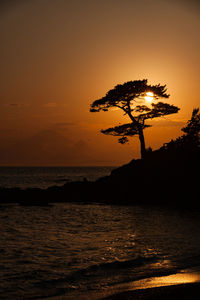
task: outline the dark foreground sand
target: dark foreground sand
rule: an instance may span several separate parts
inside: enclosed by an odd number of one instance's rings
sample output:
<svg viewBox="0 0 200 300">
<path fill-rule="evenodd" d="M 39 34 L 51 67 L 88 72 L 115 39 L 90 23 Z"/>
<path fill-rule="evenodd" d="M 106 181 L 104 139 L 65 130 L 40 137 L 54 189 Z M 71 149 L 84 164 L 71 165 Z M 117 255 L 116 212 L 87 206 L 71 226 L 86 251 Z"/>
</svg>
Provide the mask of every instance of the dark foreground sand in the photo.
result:
<svg viewBox="0 0 200 300">
<path fill-rule="evenodd" d="M 92 291 L 82 294 L 78 291 L 70 295 L 62 295 L 54 297 L 46 297 L 47 299 L 52 300 L 148 300 L 200 300 L 200 267 L 195 268 L 181 271 L 181 272 L 173 274 L 166 276 L 147 278 L 146 279 L 128 283 L 112 287 L 100 292 Z"/>
<path fill-rule="evenodd" d="M 140 290 L 128 291 L 113 295 L 103 298 L 100 299 L 105 300 L 135 300 L 139 299 L 139 300 L 143 299 L 154 300 L 175 300 L 173 299 L 180 300 L 191 300 L 195 299 L 196 300 L 200 299 L 200 284 L 199 282 L 197 283 L 193 283 L 183 284 L 168 286 L 159 287 L 143 289 Z"/>
<path fill-rule="evenodd" d="M 44 299 L 55 300 L 110 300 L 200 300 L 200 282 L 195 283 L 191 283 L 175 285 L 158 287 L 142 289 L 122 292 L 110 295 L 111 296 L 102 297 L 96 294 L 90 293 L 86 295 L 78 295 L 70 297 L 65 295 L 53 297 L 48 297 Z M 43 300 L 43 298 L 39 300 Z"/>
</svg>

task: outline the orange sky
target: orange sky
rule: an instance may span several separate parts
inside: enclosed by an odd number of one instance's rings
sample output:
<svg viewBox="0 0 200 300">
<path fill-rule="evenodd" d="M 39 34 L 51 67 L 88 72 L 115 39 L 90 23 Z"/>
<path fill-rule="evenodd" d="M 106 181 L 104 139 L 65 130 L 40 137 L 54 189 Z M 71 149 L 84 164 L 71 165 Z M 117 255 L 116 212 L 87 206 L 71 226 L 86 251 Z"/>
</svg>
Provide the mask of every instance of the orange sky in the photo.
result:
<svg viewBox="0 0 200 300">
<path fill-rule="evenodd" d="M 180 129 L 190 116 L 193 108 L 199 106 L 200 58 L 200 6 L 197 1 L 148 0 L 27 0 L 2 0 L 0 6 L 0 83 L 0 165 L 119 165 L 139 156 L 139 146 L 137 138 L 133 138 L 129 145 L 121 145 L 117 143 L 117 138 L 100 134 L 100 129 L 123 122 L 124 116 L 120 111 L 89 113 L 89 104 L 99 98 L 116 85 L 127 81 L 147 78 L 150 84 L 167 84 L 170 95 L 168 102 L 181 108 L 179 113 L 151 123 L 155 126 L 145 131 L 146 145 L 154 149 L 181 134 Z"/>
</svg>

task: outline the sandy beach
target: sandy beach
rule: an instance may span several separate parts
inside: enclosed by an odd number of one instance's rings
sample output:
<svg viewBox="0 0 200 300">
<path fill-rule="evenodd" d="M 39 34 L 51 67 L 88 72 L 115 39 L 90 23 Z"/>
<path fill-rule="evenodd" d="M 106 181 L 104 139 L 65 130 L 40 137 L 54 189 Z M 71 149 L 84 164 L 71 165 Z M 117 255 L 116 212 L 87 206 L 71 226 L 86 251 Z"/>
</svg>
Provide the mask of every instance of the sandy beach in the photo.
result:
<svg viewBox="0 0 200 300">
<path fill-rule="evenodd" d="M 103 297 L 98 294 L 90 293 L 86 295 L 74 295 L 70 299 L 69 296 L 63 295 L 53 297 L 45 298 L 51 300 L 76 300 L 74 299 L 81 300 L 137 300 L 169 300 L 167 299 L 174 300 L 198 300 L 200 292 L 200 282 L 194 283 L 180 284 L 176 285 L 166 286 L 152 288 L 148 288 L 135 290 L 126 291 L 114 294 L 108 295 L 110 296 Z M 42 300 L 43 298 L 39 299 Z"/>
<path fill-rule="evenodd" d="M 155 300 L 159 299 L 166 300 L 164 299 L 188 300 L 199 299 L 200 289 L 200 283 L 195 283 L 181 284 L 177 285 L 167 286 L 162 287 L 150 288 L 138 290 L 124 292 L 117 294 L 112 295 L 101 299 L 102 300 L 138 300 L 136 299 L 144 300 L 142 299 L 149 300 Z"/>
<path fill-rule="evenodd" d="M 123 284 L 115 286 L 111 288 L 106 289 L 101 292 L 96 292 L 92 291 L 86 294 L 80 294 L 77 290 L 77 294 L 69 295 L 63 295 L 52 297 L 46 298 L 52 300 L 117 300 L 156 300 L 160 299 L 165 300 L 172 299 L 181 300 L 194 300 L 199 299 L 200 289 L 200 277 L 199 268 L 195 268 L 188 270 L 184 270 L 178 273 L 166 276 L 154 277 Z"/>
<path fill-rule="evenodd" d="M 149 278 L 130 283 L 129 288 L 127 285 L 127 291 L 118 292 L 108 296 L 101 298 L 101 300 L 118 300 L 122 299 L 124 300 L 147 299 L 151 300 L 164 299 L 191 299 L 199 299 L 200 287 L 200 277 L 199 268 L 194 268 L 192 269 L 184 270 L 175 274 L 170 275 L 166 276 L 156 277 Z"/>
<path fill-rule="evenodd" d="M 154 300 L 159 299 L 197 299 L 200 292 L 200 277 L 199 268 L 194 268 L 192 269 L 184 270 L 175 274 L 165 276 L 148 278 L 134 282 L 130 283 L 129 286 L 124 285 L 124 288 L 127 288 L 127 291 L 118 292 L 108 296 L 101 298 L 101 300 L 121 300 L 119 299 L 127 300 L 132 299 L 130 300 L 139 299 L 150 299 Z"/>
</svg>

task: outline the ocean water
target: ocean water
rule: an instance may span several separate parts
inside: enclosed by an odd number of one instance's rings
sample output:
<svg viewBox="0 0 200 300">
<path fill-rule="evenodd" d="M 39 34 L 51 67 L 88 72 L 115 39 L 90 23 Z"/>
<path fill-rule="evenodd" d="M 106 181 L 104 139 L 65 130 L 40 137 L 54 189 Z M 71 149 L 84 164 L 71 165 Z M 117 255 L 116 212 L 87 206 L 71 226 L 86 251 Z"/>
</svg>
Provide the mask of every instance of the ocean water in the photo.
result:
<svg viewBox="0 0 200 300">
<path fill-rule="evenodd" d="M 93 205 L 57 204 L 47 207 L 25 207 L 17 205 L 0 205 L 0 299 L 40 299 L 53 296 L 63 296 L 70 300 L 75 299 L 82 300 L 85 296 L 93 292 L 93 296 L 86 299 L 95 299 L 94 295 L 97 295 L 118 285 L 142 279 L 174 273 L 185 268 L 200 267 L 200 224 L 199 211 L 178 211 L 156 207 Z"/>
<path fill-rule="evenodd" d="M 37 188 L 46 188 L 50 186 L 57 185 L 57 186 L 62 185 L 70 181 L 79 181 L 85 178 L 92 181 L 96 180 L 97 178 L 109 175 L 111 171 L 115 167 L 104 166 L 106 167 L 0 167 L 0 187 L 19 187 L 23 189 L 30 188 L 30 187 Z"/>
</svg>

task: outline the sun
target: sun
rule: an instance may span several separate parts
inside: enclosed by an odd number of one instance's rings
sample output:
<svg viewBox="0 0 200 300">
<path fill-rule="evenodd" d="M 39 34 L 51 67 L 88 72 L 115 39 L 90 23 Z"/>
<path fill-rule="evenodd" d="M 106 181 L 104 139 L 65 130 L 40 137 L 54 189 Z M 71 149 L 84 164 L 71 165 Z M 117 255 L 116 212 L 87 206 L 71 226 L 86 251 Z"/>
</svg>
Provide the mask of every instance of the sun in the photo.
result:
<svg viewBox="0 0 200 300">
<path fill-rule="evenodd" d="M 147 92 L 145 98 L 144 96 L 145 101 L 150 102 L 152 102 L 154 98 L 154 94 L 151 92 Z"/>
</svg>

